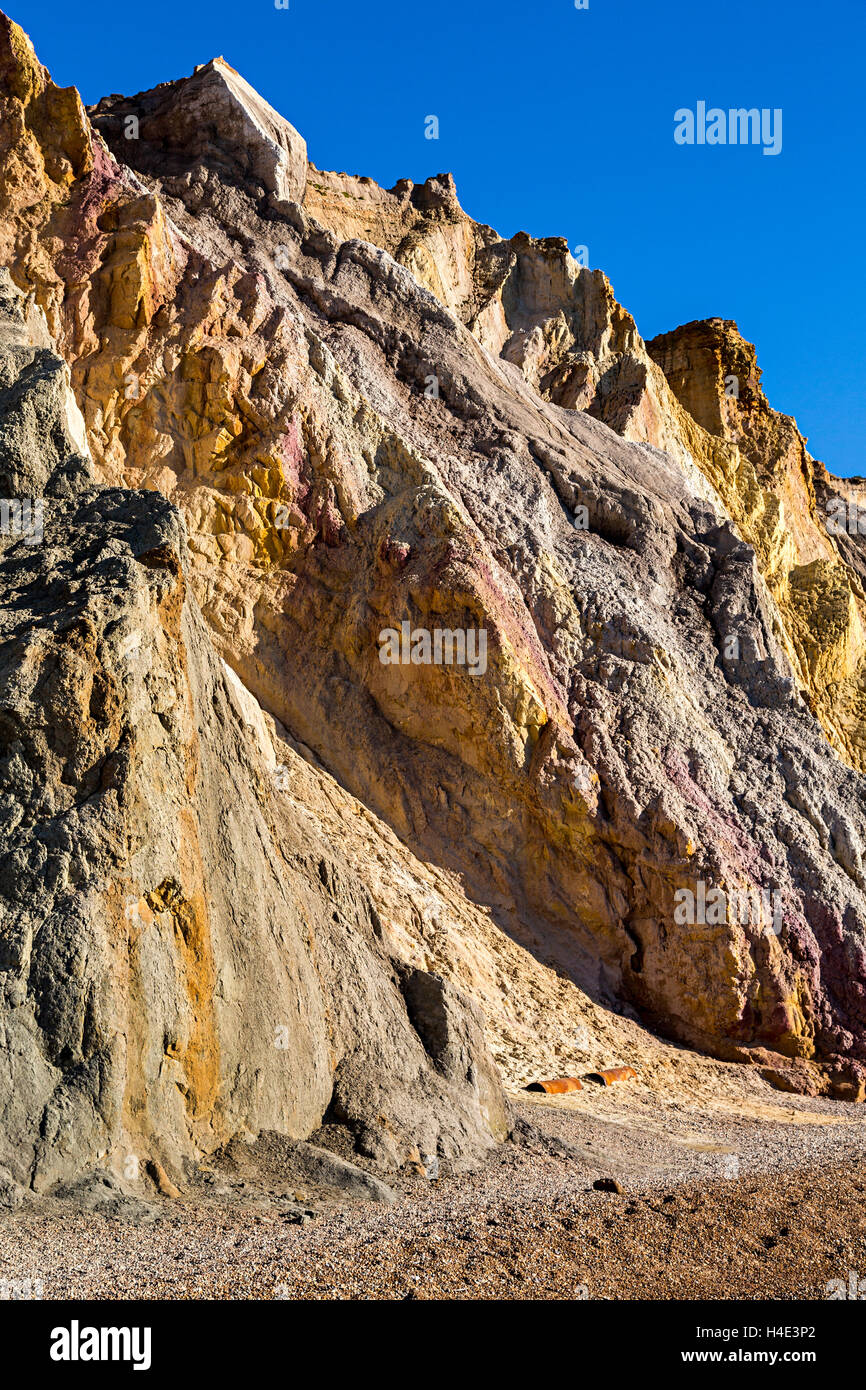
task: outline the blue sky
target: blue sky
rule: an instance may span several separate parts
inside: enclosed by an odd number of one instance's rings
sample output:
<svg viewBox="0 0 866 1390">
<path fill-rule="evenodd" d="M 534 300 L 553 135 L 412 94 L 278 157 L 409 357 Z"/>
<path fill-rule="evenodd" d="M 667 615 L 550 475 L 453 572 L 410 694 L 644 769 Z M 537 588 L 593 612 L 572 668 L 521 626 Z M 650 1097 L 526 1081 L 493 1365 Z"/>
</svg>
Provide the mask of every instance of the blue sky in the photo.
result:
<svg viewBox="0 0 866 1390">
<path fill-rule="evenodd" d="M 57 82 L 76 85 L 88 103 L 111 91 L 131 93 L 190 72 L 196 64 L 220 53 L 301 131 L 318 166 L 369 175 L 385 185 L 451 170 L 466 212 L 508 236 L 520 229 L 588 246 L 590 264 L 602 268 L 647 338 L 693 318 L 731 318 L 757 347 L 767 395 L 775 407 L 795 416 L 814 454 L 837 474 L 866 474 L 864 191 L 866 8 L 862 0 L 593 0 L 581 11 L 569 0 L 289 0 L 288 10 L 276 10 L 273 0 L 150 0 L 141 4 L 112 0 L 0 0 L 28 32 Z M 752 146 L 679 146 L 673 141 L 674 111 L 702 102 L 712 107 L 782 108 L 784 141 L 777 157 Z M 439 116 L 440 140 L 425 140 L 425 116 Z"/>
</svg>

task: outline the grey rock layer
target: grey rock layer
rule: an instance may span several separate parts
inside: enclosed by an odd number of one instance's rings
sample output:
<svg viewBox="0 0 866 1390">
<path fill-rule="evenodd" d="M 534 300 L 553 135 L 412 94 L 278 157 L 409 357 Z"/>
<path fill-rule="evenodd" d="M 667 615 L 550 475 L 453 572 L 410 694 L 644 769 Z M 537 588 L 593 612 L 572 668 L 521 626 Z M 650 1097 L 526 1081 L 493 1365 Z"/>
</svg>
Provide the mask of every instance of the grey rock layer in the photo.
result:
<svg viewBox="0 0 866 1390">
<path fill-rule="evenodd" d="M 186 537 L 180 514 L 159 494 L 96 488 L 68 430 L 65 367 L 48 349 L 25 345 L 24 311 L 6 286 L 0 322 L 0 444 L 4 481 L 45 504 L 42 542 L 9 536 L 0 560 L 0 1167 L 6 1183 L 41 1190 L 101 1165 L 129 1183 L 143 1182 L 148 1165 L 161 1165 L 182 1187 L 185 1165 L 238 1135 L 268 1130 L 302 1140 L 327 1122 L 347 1124 L 357 1144 L 392 1168 L 417 1147 L 464 1162 L 478 1156 L 508 1131 L 505 1105 L 476 1014 L 449 985 L 428 981 L 435 1048 L 414 1024 L 402 966 L 388 955 L 371 901 L 334 846 L 316 835 L 274 788 L 247 728 L 236 689 L 215 654 L 185 580 Z"/>
</svg>

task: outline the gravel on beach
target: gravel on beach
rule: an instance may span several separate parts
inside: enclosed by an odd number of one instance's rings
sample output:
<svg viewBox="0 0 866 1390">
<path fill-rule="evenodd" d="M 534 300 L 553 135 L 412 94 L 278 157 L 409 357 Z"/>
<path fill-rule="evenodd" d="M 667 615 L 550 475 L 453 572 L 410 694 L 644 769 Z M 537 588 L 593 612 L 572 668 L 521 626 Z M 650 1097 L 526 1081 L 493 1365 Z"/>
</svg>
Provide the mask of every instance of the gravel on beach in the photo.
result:
<svg viewBox="0 0 866 1390">
<path fill-rule="evenodd" d="M 504 1145 L 475 1173 L 442 1177 L 437 1183 L 404 1174 L 395 1184 L 396 1204 L 327 1199 L 310 1192 L 289 1193 L 236 1167 L 219 1174 L 217 1191 L 193 1189 L 180 1199 L 132 1203 L 127 1213 L 105 1214 L 55 1202 L 29 1205 L 0 1219 L 0 1289 L 9 1298 L 27 1280 L 47 1299 L 506 1299 L 824 1299 L 832 1280 L 866 1277 L 866 1177 L 861 1158 L 864 1130 L 860 1109 L 798 1099 L 792 1109 L 802 1122 L 724 1121 L 664 1133 L 633 1112 L 634 1101 L 611 1099 L 608 1123 L 561 1105 L 522 1105 L 518 1142 Z"/>
</svg>

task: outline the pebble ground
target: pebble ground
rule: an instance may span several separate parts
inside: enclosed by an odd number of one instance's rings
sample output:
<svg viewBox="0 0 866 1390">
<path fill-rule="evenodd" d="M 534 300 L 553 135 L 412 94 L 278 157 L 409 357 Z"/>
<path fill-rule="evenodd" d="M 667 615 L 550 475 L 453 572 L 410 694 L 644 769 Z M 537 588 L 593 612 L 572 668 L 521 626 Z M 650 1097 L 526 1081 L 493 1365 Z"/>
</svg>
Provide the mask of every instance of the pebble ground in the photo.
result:
<svg viewBox="0 0 866 1390">
<path fill-rule="evenodd" d="M 607 1119 L 550 1103 L 520 1106 L 527 1125 L 518 1144 L 505 1144 L 476 1172 L 431 1183 L 409 1175 L 398 1180 L 396 1205 L 340 1201 L 312 1192 L 289 1193 L 282 1185 L 229 1168 L 178 1199 L 132 1203 L 128 1212 L 106 1214 L 56 1202 L 29 1206 L 0 1219 L 0 1288 L 39 1279 L 48 1299 L 450 1299 L 544 1300 L 599 1299 L 825 1299 L 833 1279 L 866 1278 L 866 1178 L 863 1109 L 796 1099 L 785 1123 L 705 1116 L 667 1129 L 630 1110 L 627 1098 L 612 1099 Z M 592 1184 L 605 1176 L 622 1191 L 598 1191 Z"/>
</svg>

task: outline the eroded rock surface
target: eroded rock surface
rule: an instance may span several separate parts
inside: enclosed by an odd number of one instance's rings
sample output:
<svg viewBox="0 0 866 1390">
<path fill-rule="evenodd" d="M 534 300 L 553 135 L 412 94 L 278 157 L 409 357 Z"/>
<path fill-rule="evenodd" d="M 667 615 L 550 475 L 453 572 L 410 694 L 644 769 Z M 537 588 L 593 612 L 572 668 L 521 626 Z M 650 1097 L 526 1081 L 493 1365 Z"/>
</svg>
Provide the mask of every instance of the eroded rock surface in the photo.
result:
<svg viewBox="0 0 866 1390">
<path fill-rule="evenodd" d="M 303 201 L 307 177 L 306 141 L 221 57 L 199 67 L 182 85 L 168 82 L 150 92 L 129 98 L 111 97 L 101 103 L 99 124 L 110 143 L 125 142 L 136 154 L 129 162 L 149 172 L 184 171 L 203 165 L 218 169 L 223 178 L 243 182 L 258 181 L 277 206 Z"/>
<path fill-rule="evenodd" d="M 756 558 L 776 604 L 786 650 L 800 686 L 834 746 L 855 768 L 866 769 L 866 591 L 863 586 L 866 551 L 866 491 L 862 479 L 835 479 L 822 464 L 811 457 L 793 418 L 773 410 L 764 396 L 754 346 L 743 339 L 733 322 L 716 319 L 688 324 L 646 345 L 680 402 L 713 440 L 723 441 L 723 451 L 714 459 L 702 439 L 696 451 L 745 540 L 755 547 Z"/>
<path fill-rule="evenodd" d="M 452 985 L 428 975 L 437 1025 L 435 1052 L 412 1023 L 413 999 L 402 964 L 389 956 L 374 906 L 338 849 L 292 813 L 247 733 L 242 698 L 214 653 L 185 577 L 188 549 L 182 517 L 160 494 L 97 487 L 66 423 L 66 366 L 48 350 L 23 344 L 0 348 L 0 427 L 7 478 L 44 503 L 41 541 L 9 537 L 0 561 L 3 854 L 0 860 L 0 1035 L 0 1164 L 17 1184 L 41 1190 L 101 1160 L 129 1180 L 150 1167 L 183 1181 L 184 1163 L 240 1134 L 271 1130 L 302 1140 L 328 1119 L 349 1126 L 358 1145 L 385 1166 L 399 1166 L 419 1145 L 459 1161 L 479 1154 L 507 1132 L 505 1107 L 476 1012 Z M 7 338 L 25 337 L 25 317 L 6 288 Z"/>
</svg>

